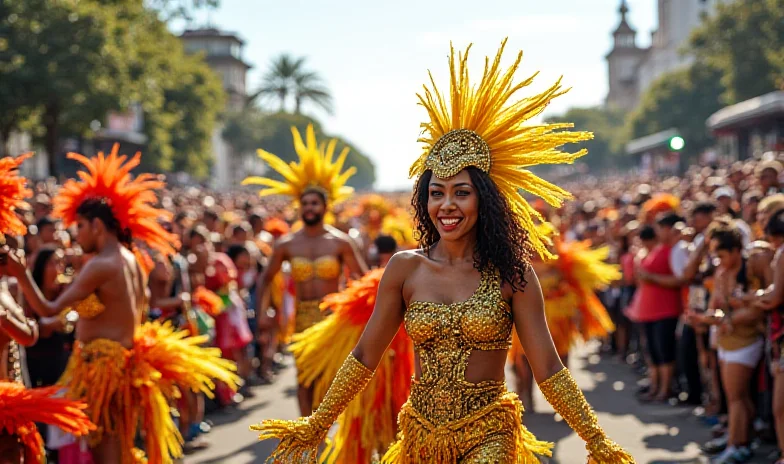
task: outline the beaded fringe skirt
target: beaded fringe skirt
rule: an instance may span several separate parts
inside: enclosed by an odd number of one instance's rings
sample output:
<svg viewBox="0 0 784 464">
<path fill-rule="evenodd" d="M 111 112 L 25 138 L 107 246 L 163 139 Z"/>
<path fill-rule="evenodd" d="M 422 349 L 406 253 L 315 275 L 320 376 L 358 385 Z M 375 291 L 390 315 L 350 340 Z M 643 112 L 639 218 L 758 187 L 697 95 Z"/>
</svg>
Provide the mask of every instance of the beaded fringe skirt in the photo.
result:
<svg viewBox="0 0 784 464">
<path fill-rule="evenodd" d="M 522 423 L 523 407 L 516 394 L 506 391 L 493 403 L 464 418 L 441 425 L 435 425 L 413 409 L 409 402 L 404 405 L 399 416 L 399 430 L 398 441 L 392 445 L 382 459 L 383 464 L 424 464 L 428 463 L 451 464 L 459 464 L 468 456 L 476 453 L 483 445 L 492 441 L 501 434 L 508 434 L 512 439 L 504 441 L 505 445 L 488 447 L 483 453 L 483 457 L 489 457 L 496 462 L 520 464 L 537 464 L 541 461 L 536 456 L 551 456 L 552 444 L 538 440 Z M 498 456 L 487 456 L 488 451 Z"/>
</svg>

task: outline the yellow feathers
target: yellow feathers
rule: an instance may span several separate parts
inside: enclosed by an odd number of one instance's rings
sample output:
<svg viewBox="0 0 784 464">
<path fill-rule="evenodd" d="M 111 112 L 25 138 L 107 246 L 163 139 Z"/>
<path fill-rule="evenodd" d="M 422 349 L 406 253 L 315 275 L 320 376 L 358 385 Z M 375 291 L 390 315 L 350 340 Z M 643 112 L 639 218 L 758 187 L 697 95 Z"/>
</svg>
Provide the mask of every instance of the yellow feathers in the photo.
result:
<svg viewBox="0 0 784 464">
<path fill-rule="evenodd" d="M 350 167 L 341 173 L 350 148 L 345 147 L 333 161 L 337 140 L 333 139 L 326 143 L 317 143 L 313 126 L 309 125 L 306 132 L 306 136 L 304 142 L 296 127 L 291 127 L 295 151 L 299 158 L 298 162 L 287 163 L 277 156 L 263 150 L 258 150 L 258 156 L 283 177 L 283 181 L 262 177 L 250 177 L 244 180 L 242 184 L 247 185 L 254 184 L 266 187 L 259 192 L 260 196 L 275 195 L 288 195 L 298 200 L 305 191 L 310 188 L 317 188 L 324 191 L 330 204 L 333 205 L 347 199 L 353 192 L 353 188 L 346 186 L 346 182 L 356 171 L 356 167 Z"/>
<path fill-rule="evenodd" d="M 514 99 L 517 92 L 531 84 L 535 75 L 515 84 L 512 80 L 522 60 L 522 52 L 518 53 L 515 63 L 505 71 L 501 70 L 500 60 L 506 44 L 505 39 L 492 63 L 486 58 L 484 74 L 478 85 L 470 83 L 467 63 L 469 49 L 456 55 L 452 47 L 450 57 L 450 87 L 449 102 L 438 89 L 430 75 L 432 88 L 424 87 L 424 95 L 418 95 L 421 104 L 428 111 L 429 121 L 421 125 L 425 134 L 419 141 L 424 144 L 424 152 L 410 169 L 410 177 L 419 176 L 431 166 L 448 162 L 447 171 L 453 172 L 456 167 L 464 168 L 468 166 L 482 167 L 487 165 L 485 148 L 489 148 L 489 175 L 508 202 L 513 212 L 529 232 L 532 248 L 542 256 L 550 257 L 546 240 L 534 226 L 534 219 L 542 220 L 541 216 L 520 194 L 521 189 L 540 197 L 553 206 L 560 206 L 562 201 L 571 197 L 569 193 L 557 186 L 540 178 L 525 168 L 536 165 L 570 163 L 587 153 L 585 149 L 572 154 L 559 150 L 564 144 L 590 140 L 593 136 L 590 132 L 563 131 L 574 126 L 568 123 L 532 125 L 524 125 L 527 121 L 541 113 L 553 99 L 565 93 L 560 80 L 543 92 L 533 96 Z M 460 130 L 470 133 L 461 142 L 470 148 L 450 159 L 434 160 L 431 156 L 438 141 L 448 134 L 452 137 Z M 474 144 L 476 135 L 486 144 Z M 452 147 L 453 153 L 459 143 Z"/>
</svg>

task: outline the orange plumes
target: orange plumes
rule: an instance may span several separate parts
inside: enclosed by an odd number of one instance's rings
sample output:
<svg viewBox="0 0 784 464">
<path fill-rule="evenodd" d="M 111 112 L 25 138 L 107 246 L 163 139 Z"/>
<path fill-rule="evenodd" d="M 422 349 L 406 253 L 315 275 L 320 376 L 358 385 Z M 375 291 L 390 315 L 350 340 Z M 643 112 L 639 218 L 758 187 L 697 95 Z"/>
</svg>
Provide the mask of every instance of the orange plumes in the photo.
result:
<svg viewBox="0 0 784 464">
<path fill-rule="evenodd" d="M 199 306 L 204 312 L 213 317 L 215 317 L 224 311 L 224 304 L 222 298 L 215 293 L 200 285 L 194 292 L 192 297 L 194 305 Z"/>
<path fill-rule="evenodd" d="M 596 294 L 596 290 L 605 288 L 621 278 L 619 266 L 607 263 L 609 247 L 601 247 L 592 249 L 589 241 L 569 242 L 556 238 L 555 245 L 558 258 L 555 265 L 560 269 L 562 279 L 569 285 L 576 296 L 578 301 L 577 308 L 581 313 L 581 326 L 580 335 L 585 341 L 595 337 L 603 337 L 615 329 L 614 325 L 603 304 Z"/>
<path fill-rule="evenodd" d="M 363 392 L 352 401 L 338 420 L 338 430 L 325 453 L 324 464 L 347 464 L 371 462 L 373 450 L 383 451 L 394 441 L 397 431 L 396 418 L 410 391 L 410 380 L 414 373 L 414 356 L 413 345 L 404 328 L 401 327 L 378 366 L 372 379 Z M 294 337 L 294 342 L 289 348 L 297 362 L 299 382 L 314 388 L 314 407 L 320 403 L 343 361 L 356 344 L 369 320 L 374 308 L 379 285 L 384 269 L 375 269 L 360 279 L 352 282 L 341 292 L 326 296 L 322 301 L 322 309 L 328 308 L 333 312 L 326 319 Z"/>
<path fill-rule="evenodd" d="M 18 176 L 18 169 L 22 162 L 32 156 L 32 153 L 27 153 L 16 158 L 8 157 L 0 159 L 0 233 L 12 235 L 25 235 L 27 228 L 16 214 L 15 210 L 24 203 L 24 199 L 32 196 L 32 192 L 26 188 L 26 178 Z"/>
<path fill-rule="evenodd" d="M 44 463 L 44 446 L 43 441 L 35 426 L 36 422 L 55 426 L 67 432 L 78 436 L 87 434 L 95 428 L 83 411 L 87 407 L 82 403 L 56 397 L 60 387 L 52 387 L 32 389 L 27 389 L 22 385 L 10 382 L 0 382 L 0 433 L 5 432 L 17 436 L 25 447 L 25 462 L 36 463 Z"/>
<path fill-rule="evenodd" d="M 680 199 L 673 195 L 668 193 L 661 193 L 655 195 L 649 200 L 644 203 L 641 210 L 642 218 L 645 222 L 649 223 L 655 220 L 657 215 L 670 211 L 677 212 L 680 205 Z"/>
<path fill-rule="evenodd" d="M 264 230 L 273 235 L 276 239 L 282 236 L 287 234 L 290 230 L 290 226 L 282 219 L 275 217 L 266 220 L 264 224 Z"/>
<path fill-rule="evenodd" d="M 134 238 L 145 242 L 149 247 L 166 255 L 174 254 L 175 248 L 179 246 L 179 241 L 176 235 L 165 231 L 158 222 L 158 218 L 171 219 L 171 213 L 155 206 L 157 202 L 155 191 L 164 187 L 164 182 L 158 180 L 151 174 L 141 174 L 132 180 L 130 171 L 140 164 L 141 153 L 137 153 L 133 158 L 126 162 L 127 156 L 118 156 L 119 144 L 115 144 L 107 157 L 100 151 L 96 157 L 91 158 L 75 153 L 68 153 L 68 158 L 79 161 L 87 168 L 87 172 L 82 171 L 78 173 L 80 181 L 72 179 L 66 182 L 54 201 L 55 216 L 62 217 L 67 226 L 76 222 L 76 211 L 83 202 L 89 199 L 97 198 L 106 200 L 122 229 L 128 229 Z"/>
<path fill-rule="evenodd" d="M 153 259 L 147 251 L 139 249 L 137 246 L 133 251 L 139 265 L 142 271 L 145 276 L 149 276 L 152 271 L 155 267 L 155 263 Z"/>
</svg>

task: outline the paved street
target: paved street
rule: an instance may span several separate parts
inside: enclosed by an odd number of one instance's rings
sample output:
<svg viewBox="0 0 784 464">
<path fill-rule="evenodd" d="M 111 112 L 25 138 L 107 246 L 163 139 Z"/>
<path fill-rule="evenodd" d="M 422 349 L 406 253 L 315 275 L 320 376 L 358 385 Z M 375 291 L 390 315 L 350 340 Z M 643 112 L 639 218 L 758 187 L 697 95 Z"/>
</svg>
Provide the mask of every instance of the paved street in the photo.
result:
<svg viewBox="0 0 784 464">
<path fill-rule="evenodd" d="M 706 439 L 709 431 L 693 417 L 691 409 L 648 405 L 640 406 L 634 398 L 636 378 L 628 367 L 606 359 L 599 363 L 598 355 L 592 355 L 586 347 L 573 356 L 570 367 L 589 401 L 598 411 L 601 423 L 611 436 L 629 450 L 637 458 L 638 463 L 659 464 L 669 463 L 694 464 L 706 462 L 700 455 L 698 444 Z M 256 442 L 254 433 L 248 431 L 248 424 L 267 418 L 295 418 L 296 406 L 293 387 L 294 383 L 293 368 L 288 368 L 275 385 L 256 388 L 257 397 L 246 401 L 237 411 L 210 416 L 217 426 L 208 437 L 214 445 L 211 449 L 186 458 L 185 464 L 238 464 L 263 463 L 274 443 Z M 556 422 L 548 405 L 540 395 L 537 399 L 537 414 L 527 414 L 525 420 L 528 427 L 539 437 L 556 443 L 555 456 L 550 463 L 573 464 L 586 462 L 583 442 L 562 422 Z M 769 462 L 762 453 L 754 462 Z"/>
</svg>

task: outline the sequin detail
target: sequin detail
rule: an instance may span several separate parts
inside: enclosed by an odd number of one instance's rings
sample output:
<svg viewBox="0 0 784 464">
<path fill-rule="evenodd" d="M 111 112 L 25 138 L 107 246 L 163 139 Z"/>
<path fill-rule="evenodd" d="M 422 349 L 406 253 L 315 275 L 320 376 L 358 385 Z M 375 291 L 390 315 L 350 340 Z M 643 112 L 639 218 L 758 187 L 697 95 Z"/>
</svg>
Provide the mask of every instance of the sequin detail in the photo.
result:
<svg viewBox="0 0 784 464">
<path fill-rule="evenodd" d="M 585 398 L 568 369 L 565 368 L 538 385 L 545 398 L 562 417 L 573 430 L 586 442 L 586 447 L 591 458 L 596 462 L 607 464 L 635 464 L 634 459 L 618 445 L 610 440 L 598 423 L 598 419 Z"/>
<path fill-rule="evenodd" d="M 106 307 L 101 302 L 97 296 L 94 293 L 75 305 L 74 309 L 82 319 L 91 319 L 96 317 L 105 311 Z"/>
<path fill-rule="evenodd" d="M 537 456 L 550 456 L 552 444 L 540 441 L 520 423 L 524 408 L 515 393 L 505 392 L 490 405 L 462 419 L 440 425 L 433 424 L 420 414 L 408 403 L 404 406 L 399 415 L 399 440 L 391 446 L 382 459 L 383 464 L 428 464 L 432 463 L 453 464 L 469 462 L 476 463 L 534 464 L 541 462 Z"/>
<path fill-rule="evenodd" d="M 293 279 L 298 282 L 308 281 L 314 279 L 329 280 L 339 278 L 341 269 L 339 261 L 334 256 L 324 256 L 312 261 L 306 258 L 300 257 L 291 258 L 291 274 Z"/>
<path fill-rule="evenodd" d="M 511 343 L 513 320 L 511 309 L 501 296 L 500 277 L 494 269 L 481 272 L 479 286 L 467 301 L 450 304 L 416 301 L 411 302 L 404 318 L 406 329 L 412 340 L 421 363 L 421 378 L 412 382 L 410 399 L 403 407 L 399 416 L 400 433 L 397 441 L 385 455 L 382 462 L 390 464 L 458 463 L 467 462 L 538 463 L 537 455 L 549 456 L 553 445 L 538 440 L 521 424 L 522 404 L 514 393 L 507 392 L 504 381 L 484 381 L 476 384 L 465 380 L 465 370 L 473 350 L 507 350 Z"/>
<path fill-rule="evenodd" d="M 354 397 L 364 389 L 373 376 L 373 372 L 356 359 L 353 355 L 349 355 L 337 374 L 323 401 L 311 416 L 293 421 L 279 420 L 267 420 L 257 425 L 250 426 L 251 430 L 260 432 L 259 440 L 277 438 L 282 440 L 276 449 L 269 457 L 266 462 L 282 463 L 317 463 L 317 448 L 324 440 L 330 428 Z"/>
<path fill-rule="evenodd" d="M 437 177 L 446 179 L 454 176 L 466 167 L 474 166 L 486 173 L 490 171 L 491 164 L 490 147 L 476 132 L 465 129 L 457 129 L 444 134 L 434 145 L 427 158 L 425 164 L 425 169 L 431 169 Z"/>
<path fill-rule="evenodd" d="M 501 295 L 498 273 L 487 270 L 482 272 L 480 282 L 474 294 L 467 301 L 451 304 L 415 301 L 411 302 L 404 318 L 405 327 L 413 342 L 421 365 L 421 378 L 412 382 L 410 403 L 417 412 L 435 424 L 442 424 L 460 419 L 487 406 L 497 400 L 505 391 L 505 381 L 486 381 L 476 384 L 465 381 L 465 372 L 471 353 L 475 350 L 501 350 L 510 348 L 513 323 L 511 310 Z"/>
<path fill-rule="evenodd" d="M 300 333 L 304 331 L 324 319 L 324 314 L 320 308 L 320 300 L 307 300 L 305 301 L 298 301 L 296 306 L 295 323 L 295 333 Z"/>
<path fill-rule="evenodd" d="M 141 385 L 147 382 L 155 386 L 156 380 L 148 376 L 136 376 L 140 373 L 131 364 L 132 352 L 116 342 L 108 339 L 97 339 L 87 343 L 77 342 L 66 369 L 58 383 L 67 389 L 66 397 L 88 403 L 87 415 L 98 428 L 87 439 L 91 447 L 97 446 L 106 434 L 117 436 L 121 449 L 120 464 L 136 464 L 134 442 L 143 404 L 139 394 Z M 138 381 L 138 386 L 133 384 Z"/>
</svg>

